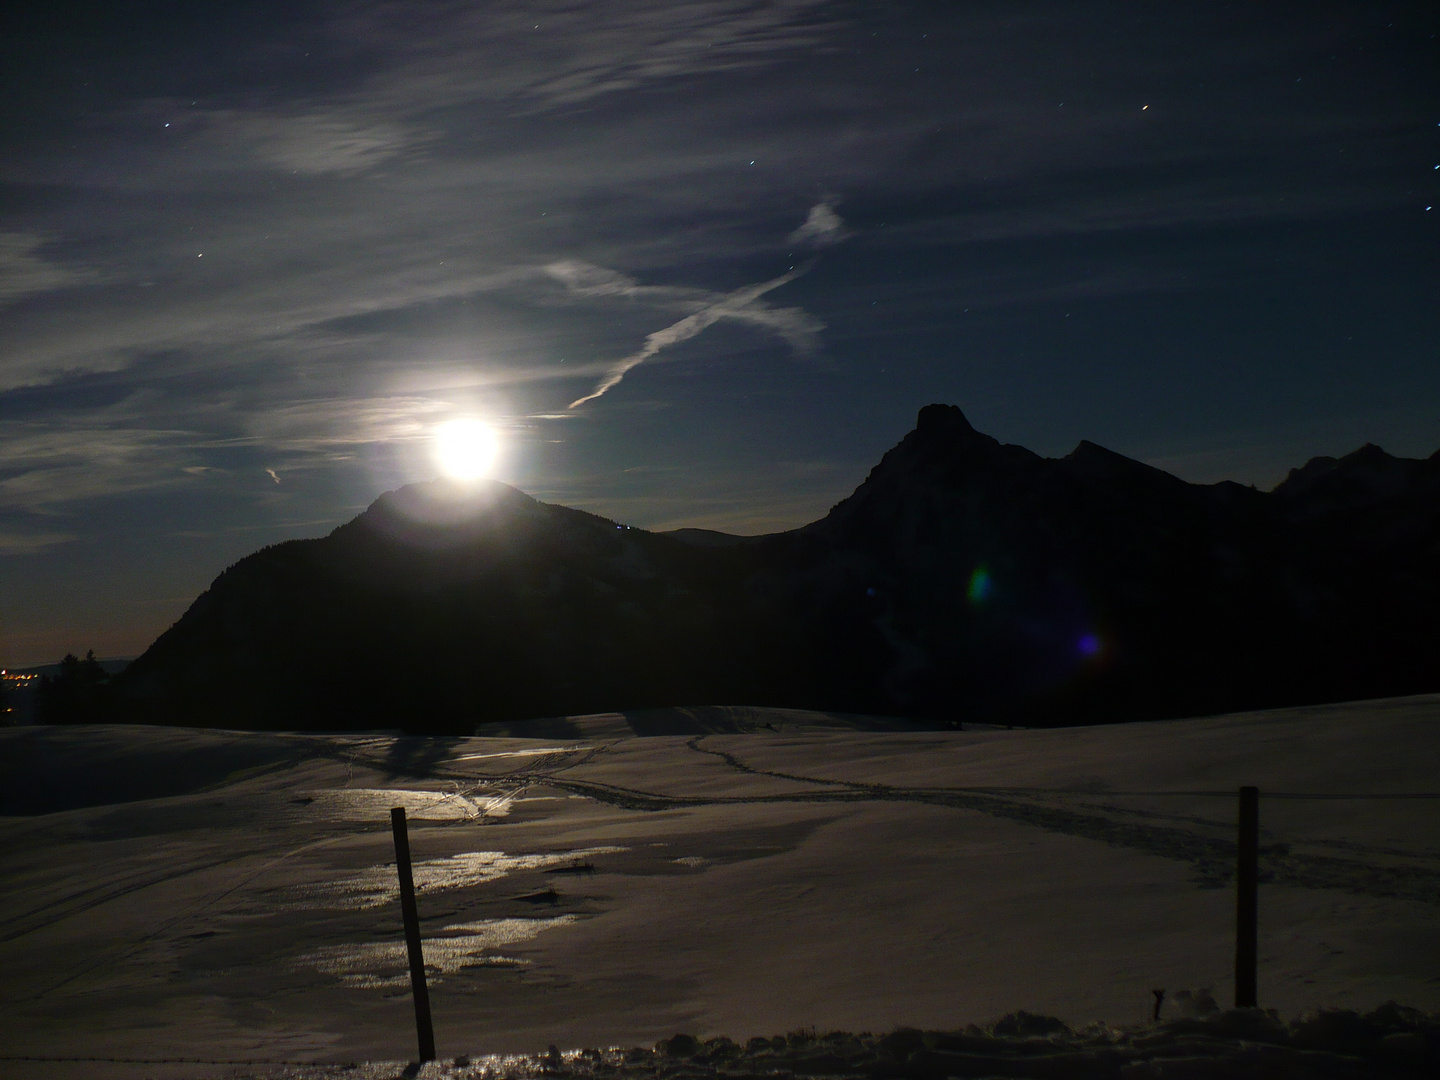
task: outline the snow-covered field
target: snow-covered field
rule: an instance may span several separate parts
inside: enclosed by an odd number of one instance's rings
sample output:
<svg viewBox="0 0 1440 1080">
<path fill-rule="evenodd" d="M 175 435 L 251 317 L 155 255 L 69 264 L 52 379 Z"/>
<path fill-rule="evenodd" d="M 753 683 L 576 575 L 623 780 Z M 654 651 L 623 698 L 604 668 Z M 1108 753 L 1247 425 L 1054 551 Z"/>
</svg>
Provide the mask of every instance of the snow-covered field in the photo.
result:
<svg viewBox="0 0 1440 1080">
<path fill-rule="evenodd" d="M 1254 783 L 1262 790 L 1260 1003 L 1289 1016 L 1321 1004 L 1370 1009 L 1389 998 L 1433 1013 L 1440 1006 L 1440 799 L 1440 753 L 1440 696 L 1170 722 L 1042 731 L 917 732 L 849 718 L 771 710 L 674 710 L 631 721 L 616 715 L 510 729 L 541 736 L 432 740 L 143 728 L 5 729 L 0 738 L 0 1055 L 361 1061 L 413 1057 L 414 1038 L 387 809 L 407 806 L 440 1055 L 647 1044 L 676 1032 L 739 1038 L 805 1029 L 883 1032 L 900 1025 L 953 1030 L 1023 1008 L 1071 1023 L 1133 1024 L 1149 1017 L 1156 989 L 1167 989 L 1166 1015 L 1231 996 L 1235 788 Z M 163 1067 L 6 1061 L 5 1077 L 163 1075 Z M 692 733 L 633 738 L 632 727 Z"/>
</svg>

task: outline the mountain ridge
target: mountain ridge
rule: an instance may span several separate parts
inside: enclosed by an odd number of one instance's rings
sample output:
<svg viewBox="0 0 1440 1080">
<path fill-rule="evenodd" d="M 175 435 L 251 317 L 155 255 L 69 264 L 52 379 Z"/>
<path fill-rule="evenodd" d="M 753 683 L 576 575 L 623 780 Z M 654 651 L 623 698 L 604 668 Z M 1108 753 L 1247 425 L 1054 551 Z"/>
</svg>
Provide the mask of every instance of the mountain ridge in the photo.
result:
<svg viewBox="0 0 1440 1080">
<path fill-rule="evenodd" d="M 119 680 L 121 695 L 136 717 L 230 726 L 468 730 L 483 722 L 717 701 L 977 722 L 1068 723 L 1183 715 L 1440 689 L 1440 458 L 1400 459 L 1370 445 L 1340 459 L 1313 458 L 1269 493 L 1231 483 L 1198 486 L 1084 440 L 1063 458 L 1045 458 L 975 430 L 956 405 L 927 405 L 911 431 L 825 517 L 790 531 L 749 538 L 697 529 L 658 534 L 536 499 L 493 480 L 467 488 L 439 480 L 390 491 L 325 537 L 269 547 L 230 567 Z"/>
</svg>

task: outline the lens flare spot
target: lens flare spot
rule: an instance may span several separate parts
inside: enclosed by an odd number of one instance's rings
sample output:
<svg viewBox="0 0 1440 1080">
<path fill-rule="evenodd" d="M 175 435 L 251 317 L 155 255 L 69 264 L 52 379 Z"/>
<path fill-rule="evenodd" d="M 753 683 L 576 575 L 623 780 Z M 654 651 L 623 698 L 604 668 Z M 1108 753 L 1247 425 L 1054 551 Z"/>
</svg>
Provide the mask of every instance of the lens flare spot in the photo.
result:
<svg viewBox="0 0 1440 1080">
<path fill-rule="evenodd" d="M 1077 643 L 1077 648 L 1080 654 L 1087 657 L 1093 657 L 1101 651 L 1101 641 L 1094 633 L 1088 633 L 1081 636 Z"/>
<path fill-rule="evenodd" d="M 978 604 L 984 601 L 990 594 L 992 590 L 992 580 L 987 568 L 982 564 L 973 570 L 967 589 L 968 600 L 973 604 Z"/>
<path fill-rule="evenodd" d="M 434 453 L 436 462 L 445 475 L 455 480 L 468 481 L 480 479 L 489 473 L 498 451 L 498 440 L 492 428 L 475 419 L 457 419 L 442 424 L 436 430 L 434 438 Z"/>
</svg>

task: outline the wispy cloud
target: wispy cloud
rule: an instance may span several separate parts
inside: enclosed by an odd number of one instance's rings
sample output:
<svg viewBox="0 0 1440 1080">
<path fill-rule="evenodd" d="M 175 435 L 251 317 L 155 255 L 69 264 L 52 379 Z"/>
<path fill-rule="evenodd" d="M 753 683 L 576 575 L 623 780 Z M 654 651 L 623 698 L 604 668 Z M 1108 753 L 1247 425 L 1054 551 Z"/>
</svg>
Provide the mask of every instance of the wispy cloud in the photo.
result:
<svg viewBox="0 0 1440 1080">
<path fill-rule="evenodd" d="M 479 109 L 496 118 L 534 116 L 697 75 L 712 76 L 762 68 L 804 51 L 822 48 L 846 22 L 828 13 L 832 0 L 779 0 L 761 5 L 748 0 L 679 0 L 673 3 L 635 3 L 607 10 L 602 19 L 589 7 L 568 2 L 497 2 L 481 5 L 382 1 L 341 5 L 319 34 L 382 61 L 346 90 L 277 105 L 264 102 L 242 107 L 151 99 L 132 110 L 175 132 L 193 136 L 206 153 L 184 155 L 185 170 L 255 168 L 316 176 L 361 174 L 438 142 L 454 141 L 454 110 Z"/>
<path fill-rule="evenodd" d="M 717 294 L 700 288 L 668 285 L 646 285 L 631 276 L 607 267 L 599 266 L 580 259 L 568 258 L 554 261 L 543 267 L 544 274 L 562 284 L 570 297 L 599 299 L 616 298 L 697 309 L 713 301 Z"/>
<path fill-rule="evenodd" d="M 641 349 L 613 363 L 593 391 L 569 404 L 570 411 L 600 397 L 622 381 L 627 373 L 667 348 L 695 337 L 709 327 L 723 320 L 733 320 L 769 330 L 781 336 L 799 353 L 806 354 L 814 351 L 818 335 L 824 327 L 823 322 L 798 307 L 773 308 L 760 300 L 765 294 L 788 283 L 808 270 L 808 265 L 761 283 L 745 286 L 707 303 L 697 311 L 647 336 Z"/>
<path fill-rule="evenodd" d="M 176 484 L 186 480 L 179 463 L 193 460 L 181 450 L 184 444 L 199 441 L 194 433 L 133 429 L 106 429 L 74 419 L 61 426 L 47 429 L 32 424 L 32 430 L 21 434 L 13 424 L 0 427 L 0 507 L 45 512 L 85 499 L 114 496 Z"/>
<path fill-rule="evenodd" d="M 37 554 L 78 539 L 77 535 L 73 533 L 45 532 L 16 532 L 0 529 L 0 556 L 20 556 Z"/>
<path fill-rule="evenodd" d="M 389 2 L 348 5 L 333 29 L 348 38 L 402 51 L 396 63 L 364 87 L 367 97 L 426 110 L 461 102 L 488 101 L 521 112 L 570 107 L 637 88 L 698 73 L 712 74 L 752 69 L 823 44 L 843 22 L 827 12 L 830 0 L 781 0 L 759 5 L 747 0 L 683 0 L 662 4 L 635 3 L 609 8 L 600 19 L 592 7 L 565 2 L 509 2 L 435 7 L 418 23 L 413 2 Z M 456 53 L 485 58 L 483 63 L 456 64 Z"/>
<path fill-rule="evenodd" d="M 94 410 L 69 410 L 64 416 L 26 422 L 0 421 L 0 507 L 48 515 L 89 500 L 167 487 L 205 483 L 239 469 L 263 471 L 276 484 L 282 483 L 278 469 L 254 462 L 256 455 L 281 455 L 286 471 L 351 458 L 368 447 L 394 448 L 424 442 L 435 418 L 453 411 L 453 404 L 439 397 L 397 396 L 380 398 L 336 398 L 221 406 L 198 411 L 183 401 L 131 400 Z"/>
<path fill-rule="evenodd" d="M 363 110 L 343 107 L 327 108 L 321 106 L 302 113 L 215 111 L 202 118 L 209 125 L 208 137 L 230 152 L 248 153 L 258 160 L 285 171 L 312 175 L 333 174 L 347 175 L 364 172 L 424 142 L 426 135 L 390 118 L 365 115 Z"/>
<path fill-rule="evenodd" d="M 838 214 L 832 201 L 823 201 L 811 208 L 805 221 L 786 238 L 788 243 L 801 246 L 826 247 L 832 246 L 852 235 Z"/>
<path fill-rule="evenodd" d="M 33 232 L 0 232 L 0 305 L 29 296 L 81 283 L 92 278 L 87 271 L 61 265 L 40 252 L 47 238 Z"/>
</svg>

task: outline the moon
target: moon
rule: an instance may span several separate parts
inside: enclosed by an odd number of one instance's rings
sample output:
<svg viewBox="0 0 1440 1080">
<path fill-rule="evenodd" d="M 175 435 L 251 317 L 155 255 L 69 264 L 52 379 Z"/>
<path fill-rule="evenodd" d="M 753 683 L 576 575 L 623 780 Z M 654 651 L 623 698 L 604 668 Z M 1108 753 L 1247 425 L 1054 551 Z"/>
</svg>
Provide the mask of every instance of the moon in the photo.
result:
<svg viewBox="0 0 1440 1080">
<path fill-rule="evenodd" d="M 472 481 L 484 478 L 489 474 L 498 452 L 498 438 L 490 426 L 476 419 L 455 419 L 442 424 L 435 431 L 433 449 L 436 462 L 446 476 L 457 481 Z"/>
</svg>

